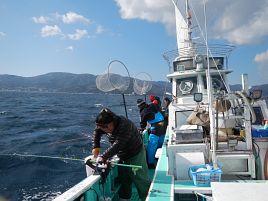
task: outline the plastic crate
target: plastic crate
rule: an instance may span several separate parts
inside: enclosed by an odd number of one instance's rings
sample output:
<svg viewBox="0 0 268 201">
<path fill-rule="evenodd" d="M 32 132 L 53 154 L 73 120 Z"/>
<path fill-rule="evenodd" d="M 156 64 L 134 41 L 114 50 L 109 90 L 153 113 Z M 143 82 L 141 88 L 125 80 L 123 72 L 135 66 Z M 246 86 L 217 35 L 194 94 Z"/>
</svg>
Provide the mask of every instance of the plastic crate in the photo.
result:
<svg viewBox="0 0 268 201">
<path fill-rule="evenodd" d="M 221 181 L 221 177 L 222 171 L 220 167 L 216 169 L 214 169 L 212 165 L 208 164 L 204 165 L 202 165 L 194 166 L 190 167 L 190 175 L 193 180 L 195 186 L 208 187 L 209 187 L 211 182 L 217 182 Z M 207 169 L 207 166 L 211 167 L 209 168 L 211 169 Z M 205 170 L 200 170 L 200 168 L 202 168 Z"/>
</svg>

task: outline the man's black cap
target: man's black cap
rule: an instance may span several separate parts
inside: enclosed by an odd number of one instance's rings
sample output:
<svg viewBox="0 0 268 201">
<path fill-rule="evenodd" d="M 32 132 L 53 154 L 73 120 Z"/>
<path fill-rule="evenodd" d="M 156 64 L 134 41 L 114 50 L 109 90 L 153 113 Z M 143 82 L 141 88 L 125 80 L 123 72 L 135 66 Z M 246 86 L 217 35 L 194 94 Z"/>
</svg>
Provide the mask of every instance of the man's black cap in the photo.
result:
<svg viewBox="0 0 268 201">
<path fill-rule="evenodd" d="M 107 108 L 103 108 L 99 113 L 97 116 L 95 121 L 96 125 L 106 125 L 113 121 L 114 120 L 116 116 L 111 110 Z"/>
</svg>

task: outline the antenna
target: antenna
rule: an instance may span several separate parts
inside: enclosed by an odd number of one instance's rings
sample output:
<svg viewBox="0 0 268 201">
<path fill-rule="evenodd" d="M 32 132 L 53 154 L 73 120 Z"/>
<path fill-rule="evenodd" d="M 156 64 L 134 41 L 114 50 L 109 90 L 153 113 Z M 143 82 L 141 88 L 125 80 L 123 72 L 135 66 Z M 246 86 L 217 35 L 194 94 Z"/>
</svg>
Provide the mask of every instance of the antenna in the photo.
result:
<svg viewBox="0 0 268 201">
<path fill-rule="evenodd" d="M 204 8 L 205 26 L 205 40 L 206 46 L 207 62 L 207 68 L 206 72 L 207 82 L 207 90 L 209 106 L 210 125 L 210 132 L 212 151 L 212 160 L 214 168 L 217 168 L 216 148 L 217 143 L 216 142 L 215 126 L 213 108 L 212 110 L 213 105 L 212 86 L 210 72 L 209 52 L 208 43 L 207 25 L 206 8 L 206 4 L 205 0 L 203 0 Z"/>
<path fill-rule="evenodd" d="M 190 46 L 192 43 L 192 35 L 191 37 L 192 33 L 191 27 L 192 23 L 192 19 L 189 5 L 188 0 L 186 0 L 186 12 L 187 24 L 188 38 Z"/>
</svg>

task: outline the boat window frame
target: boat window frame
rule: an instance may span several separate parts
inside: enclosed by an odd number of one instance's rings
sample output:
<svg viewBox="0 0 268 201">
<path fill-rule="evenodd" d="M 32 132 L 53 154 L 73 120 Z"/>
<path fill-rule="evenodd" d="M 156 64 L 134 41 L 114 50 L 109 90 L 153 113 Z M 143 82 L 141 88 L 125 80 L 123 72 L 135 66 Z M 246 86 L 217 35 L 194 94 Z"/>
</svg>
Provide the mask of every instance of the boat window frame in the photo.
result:
<svg viewBox="0 0 268 201">
<path fill-rule="evenodd" d="M 180 127 L 178 126 L 187 125 L 191 125 L 189 124 L 188 124 L 186 120 L 187 120 L 187 119 L 193 111 L 193 109 L 188 109 L 190 110 L 186 109 L 188 110 L 183 110 L 175 111 L 175 127 L 178 128 Z M 176 117 L 179 117 L 177 115 L 178 113 L 182 113 L 183 112 L 189 112 L 189 115 L 188 116 L 184 115 L 186 117 L 185 120 L 185 124 L 178 124 L 177 118 L 178 119 L 180 119 Z"/>
</svg>

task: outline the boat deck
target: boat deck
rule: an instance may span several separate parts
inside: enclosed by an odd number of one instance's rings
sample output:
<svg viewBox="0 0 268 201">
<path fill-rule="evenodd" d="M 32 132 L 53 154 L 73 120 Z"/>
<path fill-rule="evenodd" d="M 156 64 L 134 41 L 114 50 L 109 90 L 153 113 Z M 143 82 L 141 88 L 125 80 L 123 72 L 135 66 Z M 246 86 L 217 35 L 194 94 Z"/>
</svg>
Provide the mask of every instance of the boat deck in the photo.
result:
<svg viewBox="0 0 268 201">
<path fill-rule="evenodd" d="M 152 182 L 148 196 L 147 201 L 153 201 L 174 200 L 196 200 L 196 195 L 192 194 L 195 190 L 196 191 L 204 193 L 211 193 L 211 188 L 209 187 L 198 187 L 194 185 L 193 181 L 174 181 L 174 179 L 172 175 L 168 175 L 168 159 L 166 151 L 166 145 L 164 144 L 162 148 L 162 151 L 159 157 L 159 160 L 155 171 L 155 175 Z M 176 196 L 175 197 L 175 193 L 178 195 L 180 194 L 180 197 Z"/>
<path fill-rule="evenodd" d="M 173 185 L 174 181 L 172 176 L 168 175 L 168 160 L 166 150 L 166 145 L 164 142 L 162 149 L 162 151 L 158 160 L 157 167 L 156 165 L 155 175 L 152 181 L 148 196 L 147 201 L 154 201 L 169 200 L 173 200 L 173 190 L 174 192 Z M 168 139 L 168 135 L 166 135 L 166 139 Z"/>
</svg>

